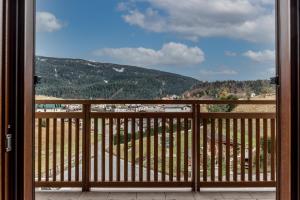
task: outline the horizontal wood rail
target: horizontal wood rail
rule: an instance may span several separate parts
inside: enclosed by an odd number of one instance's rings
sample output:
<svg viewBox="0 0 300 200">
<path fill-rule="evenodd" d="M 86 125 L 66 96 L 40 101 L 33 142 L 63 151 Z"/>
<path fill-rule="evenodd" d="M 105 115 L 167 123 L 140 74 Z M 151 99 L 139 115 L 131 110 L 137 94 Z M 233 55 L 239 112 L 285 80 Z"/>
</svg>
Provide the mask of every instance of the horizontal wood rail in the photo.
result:
<svg viewBox="0 0 300 200">
<path fill-rule="evenodd" d="M 153 104 L 204 104 L 238 104 L 263 105 L 271 104 L 275 105 L 277 101 L 273 100 L 75 100 L 71 99 L 69 100 L 35 100 L 36 105 L 37 104 L 86 104 L 90 105 L 95 104 Z"/>
<path fill-rule="evenodd" d="M 37 100 L 35 104 L 80 105 L 76 111 L 70 110 L 64 106 L 59 106 L 59 110 L 53 111 L 51 107 L 39 110 L 35 113 L 35 187 L 81 187 L 83 191 L 87 191 L 92 187 L 189 187 L 195 190 L 205 187 L 275 187 L 276 181 L 276 113 L 264 112 L 228 112 L 224 113 L 208 112 L 201 112 L 202 105 L 208 104 L 275 105 L 275 101 L 269 100 L 250 101 L 246 100 L 229 101 L 199 100 Z M 172 105 L 188 105 L 190 109 L 177 112 L 160 111 L 156 112 L 120 112 L 97 110 L 92 110 L 93 106 L 102 104 L 111 105 Z"/>
</svg>

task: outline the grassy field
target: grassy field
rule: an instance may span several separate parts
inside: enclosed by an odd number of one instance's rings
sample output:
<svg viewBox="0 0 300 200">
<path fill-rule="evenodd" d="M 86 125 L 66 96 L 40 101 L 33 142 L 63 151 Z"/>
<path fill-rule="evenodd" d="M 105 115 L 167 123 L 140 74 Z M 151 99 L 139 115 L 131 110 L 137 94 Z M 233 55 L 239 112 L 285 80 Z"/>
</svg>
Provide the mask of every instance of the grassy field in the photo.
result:
<svg viewBox="0 0 300 200">
<path fill-rule="evenodd" d="M 178 146 L 177 136 L 175 132 L 173 135 L 174 136 L 173 149 L 173 171 L 175 175 L 176 173 L 177 167 L 177 144 Z M 180 166 L 181 170 L 181 174 L 183 177 L 184 161 L 184 132 L 182 131 L 180 135 L 181 140 L 180 147 L 181 164 Z M 162 170 L 162 148 L 161 139 L 162 138 L 158 137 L 158 147 L 157 151 L 158 163 L 158 171 L 161 172 Z M 154 149 L 154 136 L 150 136 L 150 157 L 151 169 L 154 169 L 154 156 L 155 158 Z M 146 146 L 147 142 L 147 138 L 143 137 L 143 166 L 146 167 L 147 165 L 147 150 Z M 137 140 L 135 142 L 135 162 L 137 166 L 139 162 L 139 148 L 140 146 L 139 141 L 137 136 Z M 192 146 L 191 133 L 189 130 L 188 141 L 188 160 L 191 160 L 191 148 Z M 169 163 L 170 165 L 169 156 L 169 148 L 166 148 L 166 160 L 165 164 L 166 174 L 169 174 Z M 129 142 L 127 151 L 128 153 L 128 158 L 129 162 L 132 162 L 131 155 L 132 153 L 131 142 Z M 120 145 L 121 158 L 124 159 L 124 152 L 126 151 L 124 148 L 124 144 Z M 116 156 L 117 149 L 116 145 L 114 145 L 114 153 Z M 169 137 L 169 134 L 166 134 L 167 141 Z"/>
<path fill-rule="evenodd" d="M 173 164 L 174 168 L 173 173 L 176 174 L 177 164 L 177 157 L 176 159 L 177 151 L 177 136 L 174 130 L 173 155 Z M 183 175 L 184 162 L 183 157 L 184 159 L 184 133 L 185 132 L 181 131 L 181 145 L 180 143 L 181 149 L 181 175 Z M 136 133 L 135 148 L 135 163 L 138 164 L 139 162 L 139 146 L 138 133 Z M 158 171 L 161 172 L 162 160 L 161 161 L 162 155 L 162 150 L 160 140 L 159 136 L 158 149 Z M 154 162 L 153 164 L 154 156 L 154 136 L 151 136 L 151 147 L 150 152 L 151 156 L 151 169 L 154 169 Z M 143 166 L 146 167 L 147 151 L 146 146 L 147 140 L 144 136 L 143 141 Z M 208 160 L 207 165 L 208 171 L 208 175 L 210 175 L 210 163 L 211 141 L 209 136 L 208 141 Z M 222 157 L 223 175 L 225 175 L 225 170 L 226 166 L 225 163 L 225 159 L 226 145 L 222 145 Z M 190 149 L 192 149 L 192 141 L 191 130 L 189 130 L 188 143 L 188 150 L 189 148 L 188 156 L 189 160 L 191 160 L 191 153 Z M 238 152 L 239 157 L 241 153 L 240 149 L 241 139 L 241 128 L 242 127 L 238 126 L 237 139 L 239 147 Z M 166 152 L 166 173 L 169 174 L 169 153 L 167 147 Z M 253 129 L 252 145 L 253 149 L 256 149 L 256 140 L 255 129 Z M 248 130 L 249 129 L 245 129 L 245 147 L 247 148 L 249 143 Z M 131 163 L 131 154 L 132 152 L 131 143 L 129 140 L 128 145 L 128 159 Z M 123 143 L 120 146 L 120 152 L 121 159 L 124 159 L 124 153 L 125 151 Z M 218 160 L 218 141 L 216 141 L 215 154 L 215 160 Z M 233 125 L 231 122 L 230 127 L 230 138 L 233 142 Z M 203 147 L 203 139 L 202 135 L 203 127 L 201 128 L 200 143 L 201 147 Z M 222 135 L 225 136 L 226 129 L 225 128 L 225 123 L 223 119 L 223 126 Z M 117 147 L 115 144 L 113 148 L 114 156 L 117 152 Z M 216 139 L 219 131 L 216 124 L 215 134 Z M 233 155 L 233 148 L 231 145 L 230 151 L 231 159 Z M 208 133 L 212 132 L 211 131 L 211 126 L 209 123 L 208 128 Z M 270 138 L 270 127 L 268 127 L 268 138 Z M 202 159 L 203 151 L 202 153 L 203 148 L 200 149 L 201 157 L 201 161 Z M 246 119 L 245 123 L 245 127 L 248 127 L 248 122 Z M 253 160 L 255 160 L 255 152 L 253 152 Z M 263 127 L 261 126 L 260 132 L 263 133 Z M 166 138 L 168 138 L 170 134 L 166 133 Z M 263 139 L 261 133 L 261 143 L 262 143 Z M 263 153 L 261 149 L 261 157 Z M 240 159 L 238 157 L 239 161 L 240 163 Z M 203 161 L 200 162 L 203 163 Z"/>
<path fill-rule="evenodd" d="M 57 120 L 56 153 L 56 165 L 59 170 L 60 170 L 61 153 L 61 121 Z M 49 168 L 52 172 L 53 168 L 53 154 L 54 150 L 53 145 L 53 131 L 54 127 L 53 124 L 53 120 L 49 120 Z M 41 157 L 41 171 L 43 175 L 45 172 L 46 162 L 45 157 L 46 159 L 46 128 L 44 125 L 42 128 L 42 138 L 41 142 L 42 146 Z M 68 150 L 69 146 L 68 141 L 68 137 L 69 131 L 68 122 L 65 122 L 64 141 L 64 160 L 65 166 L 64 164 L 65 169 L 63 170 L 66 170 L 68 165 Z M 37 176 L 38 162 L 38 120 L 36 120 L 35 127 L 35 156 L 36 154 L 35 161 L 35 173 Z M 71 142 L 72 166 L 76 165 L 75 164 L 75 124 L 76 123 L 72 122 L 72 134 L 71 138 L 72 138 Z M 79 135 L 79 158 L 81 161 L 82 153 L 82 129 L 80 126 Z M 91 145 L 93 145 L 95 141 L 91 140 Z"/>
</svg>

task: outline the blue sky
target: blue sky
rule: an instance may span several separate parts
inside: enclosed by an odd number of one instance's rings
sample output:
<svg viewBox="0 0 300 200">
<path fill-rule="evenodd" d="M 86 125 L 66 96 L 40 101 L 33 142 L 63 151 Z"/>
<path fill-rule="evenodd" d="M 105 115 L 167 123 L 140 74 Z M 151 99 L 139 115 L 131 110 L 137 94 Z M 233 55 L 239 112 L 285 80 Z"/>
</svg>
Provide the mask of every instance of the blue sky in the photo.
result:
<svg viewBox="0 0 300 200">
<path fill-rule="evenodd" d="M 266 79 L 274 75 L 275 67 L 275 27 L 274 0 L 187 0 L 183 1 L 167 0 L 73 0 L 37 0 L 37 14 L 36 54 L 44 56 L 79 58 L 102 62 L 108 62 L 132 65 L 172 72 L 193 77 L 202 80 L 235 80 Z"/>
</svg>

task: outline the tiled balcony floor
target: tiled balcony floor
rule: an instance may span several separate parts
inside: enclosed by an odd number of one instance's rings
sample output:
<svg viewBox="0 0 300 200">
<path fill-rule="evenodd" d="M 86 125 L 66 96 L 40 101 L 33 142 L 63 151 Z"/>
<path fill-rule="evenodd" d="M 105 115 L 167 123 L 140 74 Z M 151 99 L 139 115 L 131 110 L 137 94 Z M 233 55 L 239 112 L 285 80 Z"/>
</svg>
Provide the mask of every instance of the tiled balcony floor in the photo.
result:
<svg viewBox="0 0 300 200">
<path fill-rule="evenodd" d="M 136 193 L 134 192 L 129 193 L 119 192 L 113 192 L 109 193 L 103 192 L 90 192 L 86 193 L 76 192 L 36 192 L 36 200 L 275 200 L 275 192 L 202 192 L 198 193 L 188 192 L 176 192 L 178 193 L 170 192 L 166 193 L 162 192 L 153 192 L 149 193 L 141 192 Z"/>
</svg>

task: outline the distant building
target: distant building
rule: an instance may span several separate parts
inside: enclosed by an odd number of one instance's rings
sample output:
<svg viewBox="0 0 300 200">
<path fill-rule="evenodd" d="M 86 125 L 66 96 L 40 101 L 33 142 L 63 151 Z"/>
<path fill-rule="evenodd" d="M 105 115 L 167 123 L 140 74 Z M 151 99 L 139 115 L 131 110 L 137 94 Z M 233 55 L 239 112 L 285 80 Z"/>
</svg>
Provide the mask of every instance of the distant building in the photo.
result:
<svg viewBox="0 0 300 200">
<path fill-rule="evenodd" d="M 117 108 L 116 109 L 115 107 L 114 112 L 134 112 L 132 110 L 128 110 L 130 109 L 123 107 L 125 108 L 119 107 Z"/>
<path fill-rule="evenodd" d="M 163 110 L 160 106 L 154 105 L 150 105 L 146 106 L 141 106 L 136 109 L 137 112 L 162 112 Z"/>
<path fill-rule="evenodd" d="M 80 111 L 82 109 L 81 106 L 82 105 L 67 105 L 66 107 L 68 112 L 71 111 L 71 112 L 74 111 Z"/>
<path fill-rule="evenodd" d="M 164 105 L 164 107 L 163 107 L 165 112 L 189 112 L 191 111 L 191 107 L 186 105 Z"/>
<path fill-rule="evenodd" d="M 62 105 L 60 104 L 36 104 L 35 106 L 36 112 L 62 112 L 66 111 Z"/>
</svg>

